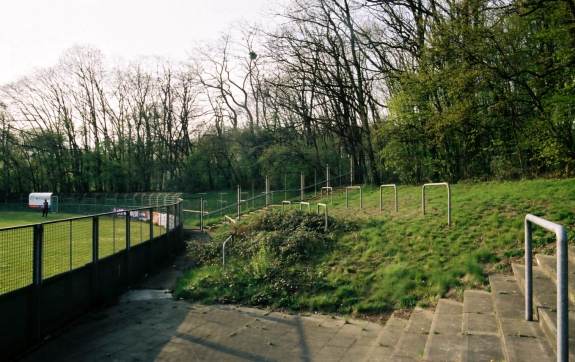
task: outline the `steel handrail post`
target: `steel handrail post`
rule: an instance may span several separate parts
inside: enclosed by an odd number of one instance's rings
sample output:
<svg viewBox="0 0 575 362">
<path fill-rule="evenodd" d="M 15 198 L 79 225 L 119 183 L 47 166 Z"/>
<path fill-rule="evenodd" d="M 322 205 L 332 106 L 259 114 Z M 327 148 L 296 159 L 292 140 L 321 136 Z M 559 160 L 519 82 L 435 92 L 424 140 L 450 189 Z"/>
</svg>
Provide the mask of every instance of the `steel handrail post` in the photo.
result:
<svg viewBox="0 0 575 362">
<path fill-rule="evenodd" d="M 569 338 L 568 299 L 568 250 L 567 245 L 568 241 L 566 229 L 561 225 L 549 221 L 531 214 L 527 214 L 524 221 L 525 233 L 525 318 L 528 322 L 533 320 L 533 289 L 532 266 L 532 229 L 531 224 L 535 224 L 547 230 L 555 233 L 557 245 L 557 298 L 556 302 L 557 316 L 557 335 L 556 339 L 557 359 L 558 362 L 567 362 L 569 358 L 569 349 L 568 342 Z"/>
<path fill-rule="evenodd" d="M 397 188 L 396 184 L 383 184 L 385 185 L 380 185 L 380 211 L 383 211 L 383 188 L 386 187 L 393 187 L 394 190 L 394 194 L 395 212 L 398 212 L 398 203 Z"/>
</svg>

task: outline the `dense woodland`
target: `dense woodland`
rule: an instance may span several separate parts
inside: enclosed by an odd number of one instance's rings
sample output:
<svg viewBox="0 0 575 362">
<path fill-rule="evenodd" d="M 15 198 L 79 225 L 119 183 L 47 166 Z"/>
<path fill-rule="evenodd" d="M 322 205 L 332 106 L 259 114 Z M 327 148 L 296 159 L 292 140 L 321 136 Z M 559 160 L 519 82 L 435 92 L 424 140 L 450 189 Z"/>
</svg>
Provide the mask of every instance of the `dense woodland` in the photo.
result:
<svg viewBox="0 0 575 362">
<path fill-rule="evenodd" d="M 246 26 L 224 35 L 218 43 L 196 48 L 190 60 L 179 63 L 162 59 L 145 59 L 112 66 L 97 49 L 78 46 L 64 53 L 58 64 L 0 88 L 0 194 L 47 190 L 62 192 L 115 192 L 160 190 L 203 191 L 262 181 L 262 175 L 305 172 L 309 177 L 329 163 L 339 173 L 353 161 L 356 180 L 364 182 L 395 181 L 403 183 L 442 180 L 502 179 L 543 176 L 567 176 L 575 173 L 575 1 L 568 0 L 293 0 L 275 15 L 279 20 L 273 28 Z"/>
</svg>

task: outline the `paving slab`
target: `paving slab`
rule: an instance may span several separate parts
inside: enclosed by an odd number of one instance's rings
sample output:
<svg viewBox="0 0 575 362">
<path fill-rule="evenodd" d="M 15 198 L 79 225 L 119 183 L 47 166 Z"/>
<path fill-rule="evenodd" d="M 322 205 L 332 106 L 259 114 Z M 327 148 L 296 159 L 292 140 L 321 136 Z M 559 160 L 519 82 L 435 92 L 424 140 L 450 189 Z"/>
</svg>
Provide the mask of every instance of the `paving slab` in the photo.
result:
<svg viewBox="0 0 575 362">
<path fill-rule="evenodd" d="M 461 359 L 463 339 L 462 332 L 462 320 L 463 304 L 458 302 L 445 299 L 440 299 L 436 307 L 423 355 L 423 360 L 428 361 L 458 361 Z"/>
<path fill-rule="evenodd" d="M 534 321 L 529 322 L 524 320 L 523 307 L 523 297 L 516 282 L 514 277 L 495 275 L 490 277 L 490 283 L 492 290 L 496 315 L 501 335 L 504 355 L 509 362 L 533 360 L 551 362 L 555 360 L 555 355 L 547 342 L 538 322 Z"/>
<path fill-rule="evenodd" d="M 461 360 L 464 362 L 487 361 L 504 361 L 505 357 L 503 353 L 500 336 L 496 335 L 463 335 L 464 342 L 463 346 L 464 346 Z"/>
<path fill-rule="evenodd" d="M 415 359 L 422 359 L 433 317 L 433 312 L 429 310 L 415 308 L 411 316 L 404 332 L 401 336 L 391 357 L 392 361 L 400 360 L 400 358 Z"/>
<path fill-rule="evenodd" d="M 365 360 L 367 362 L 388 361 L 391 357 L 396 346 L 406 327 L 408 320 L 396 317 L 393 314 L 388 320 L 379 335 L 376 342 L 371 351 Z"/>
<path fill-rule="evenodd" d="M 463 323 L 462 329 L 463 335 L 463 348 L 461 361 L 465 362 L 480 361 L 501 361 L 505 360 L 501 338 L 495 314 L 492 295 L 490 292 L 475 290 L 468 290 L 464 292 Z"/>
<path fill-rule="evenodd" d="M 537 261 L 541 271 L 555 283 L 557 279 L 557 260 L 555 256 L 551 256 L 539 254 L 536 254 L 535 258 Z M 575 260 L 573 257 L 569 257 L 568 262 L 568 291 L 569 299 L 571 303 L 575 303 Z M 573 250 L 569 250 L 570 254 Z"/>
<path fill-rule="evenodd" d="M 557 289 L 555 282 L 550 279 L 542 270 L 540 267 L 534 266 L 532 267 L 533 287 L 533 299 L 534 307 L 539 306 L 552 309 L 556 309 L 557 297 L 556 289 Z M 525 269 L 524 265 L 517 264 L 513 263 L 512 266 L 513 271 L 521 292 L 524 296 L 525 288 Z"/>
<path fill-rule="evenodd" d="M 366 321 L 321 315 L 302 316 L 297 314 L 281 313 L 255 308 L 214 305 L 210 306 L 198 305 L 166 298 L 164 291 L 135 291 L 121 298 L 121 303 L 104 310 L 87 315 L 61 336 L 53 339 L 25 357 L 23 361 L 69 361 L 88 360 L 99 361 L 106 360 L 115 361 L 242 361 L 246 360 L 265 361 L 311 361 L 366 360 L 376 344 L 384 326 Z"/>
<path fill-rule="evenodd" d="M 541 254 L 536 254 L 535 259 L 543 272 L 554 282 L 556 282 L 557 274 L 557 261 L 556 256 L 545 255 Z M 573 254 L 573 250 L 569 248 L 568 268 L 569 288 L 569 296 L 571 301 L 575 303 L 575 254 Z"/>
</svg>

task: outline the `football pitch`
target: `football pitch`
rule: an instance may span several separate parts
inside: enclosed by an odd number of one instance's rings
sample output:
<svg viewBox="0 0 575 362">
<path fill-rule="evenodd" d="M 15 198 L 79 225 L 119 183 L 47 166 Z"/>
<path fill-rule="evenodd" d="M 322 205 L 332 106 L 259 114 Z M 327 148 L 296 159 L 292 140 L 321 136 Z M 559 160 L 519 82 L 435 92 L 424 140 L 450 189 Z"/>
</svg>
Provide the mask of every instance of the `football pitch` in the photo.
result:
<svg viewBox="0 0 575 362">
<path fill-rule="evenodd" d="M 0 295 L 28 285 L 32 283 L 33 247 L 33 227 L 28 225 L 46 222 L 43 229 L 42 258 L 42 269 L 43 279 L 75 269 L 92 262 L 93 217 L 89 217 L 71 220 L 64 220 L 83 215 L 62 213 L 50 214 L 47 218 L 43 218 L 40 211 L 0 211 Z M 126 219 L 124 215 L 113 214 L 99 217 L 98 229 L 99 245 L 98 250 L 99 258 L 109 256 L 126 248 Z M 148 221 L 131 220 L 130 225 L 130 245 L 136 245 L 150 239 L 150 225 Z M 165 227 L 154 225 L 153 230 L 154 237 L 165 234 Z"/>
</svg>

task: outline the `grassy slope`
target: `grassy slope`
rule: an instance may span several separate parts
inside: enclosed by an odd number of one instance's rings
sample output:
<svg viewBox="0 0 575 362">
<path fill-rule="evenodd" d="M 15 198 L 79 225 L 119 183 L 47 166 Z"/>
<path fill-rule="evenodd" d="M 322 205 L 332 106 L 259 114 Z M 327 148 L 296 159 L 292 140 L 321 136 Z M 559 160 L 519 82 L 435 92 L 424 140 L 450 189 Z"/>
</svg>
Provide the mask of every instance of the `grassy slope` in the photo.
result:
<svg viewBox="0 0 575 362">
<path fill-rule="evenodd" d="M 460 184 L 452 186 L 453 224 L 449 229 L 446 224 L 445 189 L 429 189 L 429 215 L 421 216 L 419 187 L 399 187 L 399 214 L 393 212 L 391 191 L 387 190 L 385 199 L 386 210 L 381 214 L 378 209 L 379 193 L 375 188 L 364 192 L 364 210 L 357 210 L 359 196 L 357 192 L 350 194 L 350 203 L 354 208 L 346 209 L 343 195 L 336 195 L 329 213 L 337 219 L 353 219 L 361 226 L 358 230 L 337 235 L 336 246 L 312 264 L 314 276 L 330 287 L 297 291 L 293 300 L 283 306 L 289 308 L 368 313 L 434 302 L 437 297 L 448 294 L 458 296 L 465 287 L 480 287 L 486 285 L 486 274 L 497 271 L 508 272 L 511 260 L 521 258 L 523 251 L 523 217 L 528 211 L 569 227 L 571 242 L 575 223 L 575 180 L 543 180 L 470 184 Z M 180 285 L 180 291 L 193 286 L 199 275 L 216 275 L 222 271 L 215 265 L 193 271 Z M 554 250 L 554 235 L 536 230 L 535 249 L 551 254 Z M 223 291 L 213 291 L 212 298 Z"/>
</svg>

